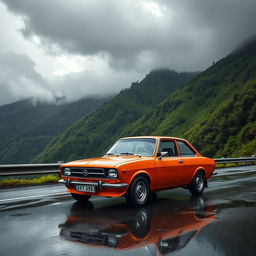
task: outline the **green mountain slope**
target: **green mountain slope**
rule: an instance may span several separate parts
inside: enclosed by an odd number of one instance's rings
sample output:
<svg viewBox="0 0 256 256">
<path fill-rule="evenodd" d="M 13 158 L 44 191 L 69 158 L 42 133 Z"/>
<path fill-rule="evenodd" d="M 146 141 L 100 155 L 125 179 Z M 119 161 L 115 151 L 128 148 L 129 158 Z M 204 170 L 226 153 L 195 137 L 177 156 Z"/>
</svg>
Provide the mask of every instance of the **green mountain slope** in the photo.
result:
<svg viewBox="0 0 256 256">
<path fill-rule="evenodd" d="M 63 131 L 67 127 L 85 115 L 91 112 L 104 103 L 107 99 L 87 98 L 75 102 L 62 104 L 54 104 L 40 103 L 34 104 L 29 100 L 25 100 L 6 105 L 0 107 L 0 164 L 9 163 L 28 163 L 36 155 L 43 150 L 43 149 L 49 142 Z"/>
<path fill-rule="evenodd" d="M 106 149 L 117 137 L 121 129 L 127 125 L 135 121 L 154 107 L 173 91 L 175 90 L 184 83 L 191 79 L 194 73 L 179 73 L 166 69 L 161 70 L 156 70 L 147 75 L 140 83 L 133 83 L 129 89 L 122 90 L 117 96 L 102 106 L 96 111 L 87 117 L 83 118 L 70 127 L 55 140 L 40 154 L 32 161 L 37 162 L 52 162 L 58 160 L 62 160 L 66 161 L 80 158 L 96 156 L 103 153 Z"/>
<path fill-rule="evenodd" d="M 199 148 L 201 148 L 204 153 L 208 155 L 214 155 L 221 158 L 222 156 L 229 157 L 250 156 L 256 153 L 256 79 L 251 79 L 239 90 L 238 90 L 230 97 L 219 106 L 217 110 L 211 113 L 208 117 L 203 119 L 184 135 L 195 142 Z"/>
<path fill-rule="evenodd" d="M 256 92 L 255 88 L 256 80 L 256 41 L 252 41 L 223 59 L 205 71 L 201 73 L 193 79 L 187 84 L 170 95 L 160 104 L 153 110 L 135 122 L 125 127 L 119 136 L 148 134 L 161 135 L 169 135 L 173 136 L 184 137 L 190 141 L 204 154 L 210 156 L 230 156 L 251 155 L 256 153 L 255 143 L 256 125 L 255 127 L 256 115 Z"/>
</svg>

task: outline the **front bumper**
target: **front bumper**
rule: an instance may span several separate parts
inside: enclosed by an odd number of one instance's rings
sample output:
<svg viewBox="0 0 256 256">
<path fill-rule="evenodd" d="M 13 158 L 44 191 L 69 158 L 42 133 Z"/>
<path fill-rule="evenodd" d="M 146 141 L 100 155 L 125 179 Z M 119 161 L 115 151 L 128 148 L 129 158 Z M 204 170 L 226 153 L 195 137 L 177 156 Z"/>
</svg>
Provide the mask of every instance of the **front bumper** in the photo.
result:
<svg viewBox="0 0 256 256">
<path fill-rule="evenodd" d="M 58 183 L 63 184 L 68 187 L 75 185 L 89 185 L 98 187 L 99 191 L 100 190 L 104 188 L 109 188 L 120 189 L 124 188 L 128 186 L 128 184 L 124 183 L 115 183 L 117 184 L 109 183 L 103 183 L 102 181 L 92 182 L 87 182 L 75 181 L 69 180 L 71 179 L 65 180 L 62 179 L 58 181 Z"/>
</svg>

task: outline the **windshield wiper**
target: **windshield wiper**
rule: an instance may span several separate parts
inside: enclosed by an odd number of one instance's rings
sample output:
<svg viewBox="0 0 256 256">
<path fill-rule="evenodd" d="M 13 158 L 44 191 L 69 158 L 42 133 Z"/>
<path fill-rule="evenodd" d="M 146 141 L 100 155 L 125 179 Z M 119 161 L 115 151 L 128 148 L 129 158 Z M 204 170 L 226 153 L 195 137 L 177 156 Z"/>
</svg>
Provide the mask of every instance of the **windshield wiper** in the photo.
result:
<svg viewBox="0 0 256 256">
<path fill-rule="evenodd" d="M 141 157 L 141 155 L 140 154 L 136 154 L 129 152 L 123 152 L 118 155 L 133 155 Z"/>
<path fill-rule="evenodd" d="M 107 154 L 103 154 L 106 155 L 115 155 L 112 153 L 105 153 Z"/>
<path fill-rule="evenodd" d="M 124 152 L 120 153 L 120 155 L 134 155 L 134 153 L 128 152 Z"/>
</svg>

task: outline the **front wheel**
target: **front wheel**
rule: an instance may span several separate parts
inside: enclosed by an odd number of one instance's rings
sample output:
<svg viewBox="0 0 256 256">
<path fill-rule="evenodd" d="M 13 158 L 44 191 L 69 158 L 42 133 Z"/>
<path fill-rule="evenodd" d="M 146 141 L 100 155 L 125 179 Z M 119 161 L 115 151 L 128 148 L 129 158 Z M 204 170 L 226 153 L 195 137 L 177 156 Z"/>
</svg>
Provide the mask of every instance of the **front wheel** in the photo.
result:
<svg viewBox="0 0 256 256">
<path fill-rule="evenodd" d="M 71 193 L 72 197 L 79 202 L 84 203 L 84 202 L 88 202 L 88 200 L 89 200 L 91 196 L 89 195 L 83 195 L 79 194 Z"/>
<path fill-rule="evenodd" d="M 148 180 L 145 178 L 141 176 L 140 176 L 136 178 L 135 178 L 130 187 L 128 193 L 126 197 L 128 203 L 129 203 L 136 207 L 138 206 L 142 206 L 146 204 L 149 198 L 150 191 L 149 186 Z"/>
<path fill-rule="evenodd" d="M 189 189 L 192 195 L 201 195 L 203 193 L 205 186 L 205 178 L 204 174 L 200 171 L 196 173 L 190 185 L 189 184 Z"/>
</svg>

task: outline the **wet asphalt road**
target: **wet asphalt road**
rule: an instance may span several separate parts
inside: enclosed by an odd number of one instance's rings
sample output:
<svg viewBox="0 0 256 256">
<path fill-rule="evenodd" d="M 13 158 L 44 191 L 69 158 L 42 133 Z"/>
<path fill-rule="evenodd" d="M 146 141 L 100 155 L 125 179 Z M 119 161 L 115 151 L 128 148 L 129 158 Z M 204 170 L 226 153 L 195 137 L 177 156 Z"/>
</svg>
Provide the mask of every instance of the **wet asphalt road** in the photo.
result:
<svg viewBox="0 0 256 256">
<path fill-rule="evenodd" d="M 209 186 L 202 197 L 191 197 L 189 191 L 182 189 L 170 190 L 158 193 L 158 200 L 143 208 L 134 209 L 128 206 L 123 198 L 101 198 L 93 197 L 88 205 L 79 205 L 66 193 L 64 186 L 56 185 L 0 190 L 0 255 L 6 256 L 55 255 L 84 255 L 179 255 L 256 255 L 256 166 L 246 166 L 248 167 L 232 168 L 218 171 L 218 175 L 209 180 Z"/>
</svg>

